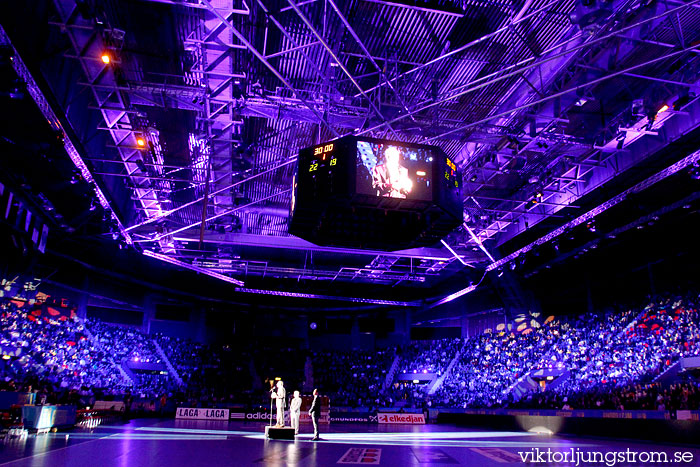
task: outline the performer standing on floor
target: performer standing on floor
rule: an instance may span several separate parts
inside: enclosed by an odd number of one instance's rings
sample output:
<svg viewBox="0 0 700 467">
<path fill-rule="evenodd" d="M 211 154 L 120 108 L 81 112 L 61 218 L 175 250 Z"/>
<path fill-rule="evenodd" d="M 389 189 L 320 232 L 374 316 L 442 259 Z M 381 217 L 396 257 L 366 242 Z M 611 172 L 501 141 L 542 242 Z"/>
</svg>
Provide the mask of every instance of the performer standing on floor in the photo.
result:
<svg viewBox="0 0 700 467">
<path fill-rule="evenodd" d="M 297 435 L 299 431 L 300 409 L 302 401 L 299 391 L 294 391 L 292 399 L 290 405 L 290 418 L 292 429 L 293 427 Z"/>
<path fill-rule="evenodd" d="M 319 434 L 318 425 L 321 412 L 321 403 L 318 397 L 318 389 L 314 389 L 313 394 L 314 398 L 310 409 L 308 413 L 311 417 L 313 423 L 314 431 L 314 436 L 311 440 L 319 440 Z"/>
<path fill-rule="evenodd" d="M 271 392 L 271 398 L 276 400 L 277 415 L 276 416 L 276 424 L 275 426 L 279 428 L 284 427 L 284 416 L 286 400 L 286 392 L 283 385 L 283 383 L 281 380 L 277 382 L 277 388 L 276 392 Z"/>
</svg>

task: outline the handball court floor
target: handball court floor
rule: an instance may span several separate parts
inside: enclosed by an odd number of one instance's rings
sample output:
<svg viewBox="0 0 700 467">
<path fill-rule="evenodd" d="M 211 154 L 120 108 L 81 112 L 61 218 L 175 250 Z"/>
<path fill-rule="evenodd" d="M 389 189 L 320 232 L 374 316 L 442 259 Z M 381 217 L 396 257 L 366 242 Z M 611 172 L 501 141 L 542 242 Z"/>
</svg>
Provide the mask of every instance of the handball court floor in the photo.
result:
<svg viewBox="0 0 700 467">
<path fill-rule="evenodd" d="M 295 441 L 266 440 L 264 436 L 264 425 L 259 422 L 234 421 L 230 422 L 163 419 L 142 419 L 119 425 L 104 425 L 89 429 L 80 427 L 70 431 L 29 436 L 27 440 L 11 440 L 0 444 L 0 465 L 18 466 L 123 467 L 156 466 L 180 467 L 229 465 L 234 466 L 275 466 L 298 465 L 303 466 L 362 465 L 382 465 L 396 467 L 410 465 L 448 465 L 497 466 L 505 463 L 522 464 L 520 452 L 568 451 L 623 452 L 628 449 L 639 452 L 665 451 L 672 464 L 677 453 L 692 453 L 692 460 L 681 465 L 700 465 L 700 446 L 656 445 L 618 440 L 570 437 L 524 432 L 489 431 L 444 425 L 407 426 L 403 425 L 334 424 L 322 431 L 320 441 L 311 441 L 310 425 L 302 425 L 302 431 Z M 576 465 L 572 463 L 550 462 L 546 465 Z M 651 465 L 644 463 L 619 463 L 614 465 Z M 533 466 L 541 462 L 528 462 Z"/>
</svg>

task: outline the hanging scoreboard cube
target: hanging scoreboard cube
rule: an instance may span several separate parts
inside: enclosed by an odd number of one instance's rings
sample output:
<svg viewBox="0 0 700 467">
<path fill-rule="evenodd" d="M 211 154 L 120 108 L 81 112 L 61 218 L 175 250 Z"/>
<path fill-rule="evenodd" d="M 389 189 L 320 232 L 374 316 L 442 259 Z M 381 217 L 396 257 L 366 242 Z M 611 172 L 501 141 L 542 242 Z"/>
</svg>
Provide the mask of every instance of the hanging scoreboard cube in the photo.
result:
<svg viewBox="0 0 700 467">
<path fill-rule="evenodd" d="M 461 176 L 454 163 L 437 147 L 350 136 L 305 149 L 299 152 L 297 174 L 294 178 L 289 233 L 319 245 L 383 250 L 387 251 L 433 245 L 462 223 Z"/>
</svg>

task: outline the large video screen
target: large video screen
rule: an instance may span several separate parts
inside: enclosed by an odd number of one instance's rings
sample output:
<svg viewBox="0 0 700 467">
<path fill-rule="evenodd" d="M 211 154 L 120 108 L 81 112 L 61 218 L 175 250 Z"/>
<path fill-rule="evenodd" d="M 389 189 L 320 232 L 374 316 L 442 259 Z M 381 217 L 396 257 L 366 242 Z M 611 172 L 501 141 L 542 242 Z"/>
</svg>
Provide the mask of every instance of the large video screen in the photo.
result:
<svg viewBox="0 0 700 467">
<path fill-rule="evenodd" d="M 357 150 L 356 193 L 382 197 L 428 201 L 432 201 L 432 180 L 434 159 L 438 156 L 427 148 L 417 148 L 389 143 L 357 140 Z"/>
</svg>

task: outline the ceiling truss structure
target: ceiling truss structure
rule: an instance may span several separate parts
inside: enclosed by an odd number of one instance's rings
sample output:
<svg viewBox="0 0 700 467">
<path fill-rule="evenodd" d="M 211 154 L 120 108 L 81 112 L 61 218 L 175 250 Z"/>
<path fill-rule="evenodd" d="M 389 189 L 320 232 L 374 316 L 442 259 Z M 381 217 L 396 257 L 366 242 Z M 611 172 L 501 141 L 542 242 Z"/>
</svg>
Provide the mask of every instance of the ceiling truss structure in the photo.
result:
<svg viewBox="0 0 700 467">
<path fill-rule="evenodd" d="M 581 3 L 573 0 L 430 2 L 423 7 L 376 0 L 188 0 L 180 2 L 145 0 L 132 3 L 171 18 L 149 33 L 175 38 L 169 49 L 173 56 L 167 67 L 149 62 L 145 51 L 150 35 L 118 12 L 117 1 L 87 15 L 74 0 L 54 0 L 56 16 L 51 23 L 68 37 L 72 48 L 64 56 L 79 63 L 83 76 L 77 85 L 91 91 L 94 101 L 89 110 L 103 117 L 98 128 L 110 135 L 112 142 L 104 151 L 86 154 L 100 177 L 122 180 L 132 192 L 133 205 L 124 222 L 124 230 L 144 251 L 243 281 L 249 276 L 374 283 L 393 286 L 411 283 L 432 285 L 463 267 L 487 268 L 500 246 L 546 219 L 557 219 L 564 208 L 575 208 L 579 199 L 653 155 L 659 147 L 700 126 L 697 92 L 700 64 L 700 2 L 615 0 L 610 11 L 589 24 L 576 24 L 571 18 Z M 291 185 L 298 149 L 350 133 L 438 145 L 458 163 L 464 174 L 465 224 L 433 249 L 390 253 L 345 249 L 321 249 L 289 237 L 286 229 Z M 312 254 L 333 258 L 320 267 L 313 263 Z M 106 51 L 113 57 L 108 65 L 99 60 Z M 166 120 L 182 119 L 176 132 Z M 289 250 L 291 258 L 276 257 Z"/>
</svg>

